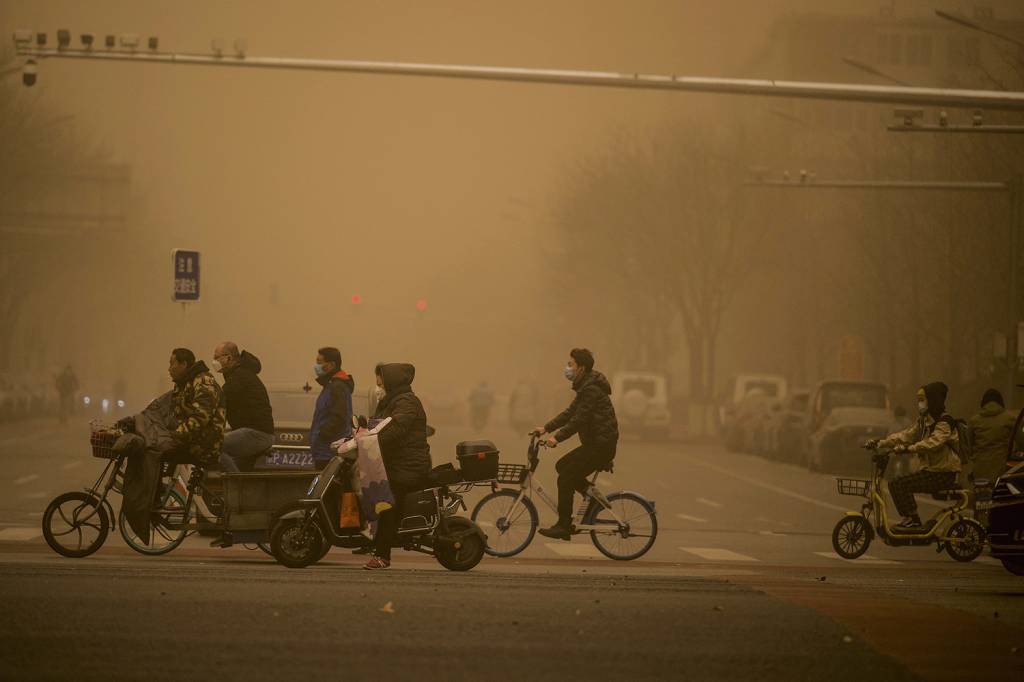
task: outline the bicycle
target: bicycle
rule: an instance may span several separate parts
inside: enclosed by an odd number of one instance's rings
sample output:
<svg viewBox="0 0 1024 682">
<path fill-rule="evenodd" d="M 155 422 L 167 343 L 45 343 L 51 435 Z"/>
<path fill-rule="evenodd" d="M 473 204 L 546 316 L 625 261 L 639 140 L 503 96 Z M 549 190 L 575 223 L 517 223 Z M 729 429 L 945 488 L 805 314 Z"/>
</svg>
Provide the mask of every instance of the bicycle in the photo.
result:
<svg viewBox="0 0 1024 682">
<path fill-rule="evenodd" d="M 537 508 L 532 499 L 534 494 L 557 514 L 557 504 L 534 479 L 534 473 L 539 463 L 539 452 L 544 443 L 534 433 L 528 449 L 528 465 L 499 463 L 497 477 L 491 484 L 492 491 L 478 502 L 470 517 L 488 533 L 486 551 L 491 556 L 510 557 L 521 553 L 532 541 L 539 525 Z M 588 480 L 588 492 L 576 509 L 572 521 L 572 534 L 589 533 L 592 542 L 603 555 L 614 560 L 634 560 L 645 554 L 654 544 L 658 530 L 655 503 L 634 492 L 617 491 L 604 496 L 596 487 L 597 476 L 602 471 L 612 472 L 614 466 L 610 462 L 607 467 L 595 472 Z M 518 490 L 500 487 L 514 484 Z"/>
<path fill-rule="evenodd" d="M 94 457 L 108 460 L 104 469 L 91 487 L 62 494 L 52 500 L 43 513 L 42 528 L 45 541 L 57 553 L 67 557 L 80 558 L 93 554 L 105 543 L 112 526 L 116 526 L 127 545 L 141 554 L 153 556 L 168 553 L 180 545 L 186 537 L 198 529 L 198 519 L 194 518 L 197 511 L 209 519 L 218 520 L 221 514 L 209 508 L 223 509 L 223 501 L 206 486 L 206 467 L 194 463 L 186 481 L 177 465 L 188 463 L 172 459 L 161 463 L 160 483 L 151 515 L 151 535 L 149 543 L 144 543 L 126 521 L 123 504 L 115 524 L 113 510 L 108 498 L 111 492 L 123 494 L 124 474 L 127 463 L 127 452 L 115 453 L 113 445 L 124 432 L 116 427 L 94 420 L 91 425 L 90 443 Z M 63 542 L 77 532 L 78 542 L 73 546 Z M 261 548 L 269 555 L 269 547 L 260 542 Z"/>
<path fill-rule="evenodd" d="M 941 508 L 920 528 L 900 529 L 890 525 L 887 513 L 887 505 L 882 488 L 883 478 L 890 459 L 890 453 L 880 453 L 876 447 L 872 459 L 873 474 L 871 480 L 836 478 L 838 494 L 865 497 L 860 512 L 848 512 L 835 526 L 832 535 L 833 548 L 840 557 L 850 560 L 858 558 L 866 552 L 876 533 L 889 546 L 925 546 L 936 543 L 938 552 L 945 550 L 951 558 L 959 562 L 968 562 L 978 558 L 984 549 L 986 534 L 984 527 L 976 521 L 963 515 L 968 507 L 968 491 L 959 488 L 932 493 L 934 499 L 954 502 L 951 505 Z"/>
</svg>

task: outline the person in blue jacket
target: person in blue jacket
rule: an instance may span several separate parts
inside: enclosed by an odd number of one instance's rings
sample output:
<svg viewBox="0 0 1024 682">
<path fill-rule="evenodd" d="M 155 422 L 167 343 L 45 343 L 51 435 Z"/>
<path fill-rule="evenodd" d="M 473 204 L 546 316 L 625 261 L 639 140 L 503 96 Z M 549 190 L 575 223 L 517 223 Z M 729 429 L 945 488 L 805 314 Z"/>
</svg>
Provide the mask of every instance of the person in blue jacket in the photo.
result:
<svg viewBox="0 0 1024 682">
<path fill-rule="evenodd" d="M 331 443 L 339 439 L 353 436 L 352 411 L 352 396 L 354 389 L 354 379 L 341 368 L 342 357 L 339 349 L 332 347 L 319 348 L 314 368 L 317 382 L 323 387 L 317 400 L 312 421 L 309 437 L 312 457 L 318 468 L 322 468 L 335 454 L 330 447 Z"/>
</svg>

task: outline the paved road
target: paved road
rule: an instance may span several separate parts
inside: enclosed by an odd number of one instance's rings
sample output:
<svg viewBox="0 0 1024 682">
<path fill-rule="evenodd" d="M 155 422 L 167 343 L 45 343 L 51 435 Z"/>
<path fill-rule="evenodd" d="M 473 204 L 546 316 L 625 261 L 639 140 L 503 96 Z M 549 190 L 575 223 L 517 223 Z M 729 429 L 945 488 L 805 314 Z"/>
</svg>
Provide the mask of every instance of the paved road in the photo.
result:
<svg viewBox="0 0 1024 682">
<path fill-rule="evenodd" d="M 38 536 L 40 509 L 57 493 L 86 485 L 99 470 L 84 444 L 84 422 L 60 429 L 48 422 L 0 427 L 0 599 L 2 603 L 0 679 L 61 679 L 76 671 L 79 677 L 166 678 L 215 673 L 231 679 L 291 678 L 305 674 L 407 679 L 412 675 L 433 679 L 612 677 L 682 679 L 1024 679 L 1024 583 L 987 557 L 963 566 L 931 549 L 872 547 L 869 558 L 847 563 L 831 553 L 829 534 L 833 523 L 853 499 L 836 496 L 832 478 L 706 445 L 623 443 L 614 475 L 602 477 L 605 489 L 635 488 L 656 500 L 661 527 L 657 545 L 644 559 L 624 565 L 601 558 L 589 542 L 536 542 L 517 559 L 487 559 L 470 574 L 449 574 L 427 557 L 397 555 L 393 570 L 379 575 L 360 571 L 358 558 L 336 549 L 317 567 L 293 572 L 242 548 L 211 550 L 197 537 L 171 555 L 154 559 L 134 555 L 114 536 L 94 558 L 67 561 L 51 553 Z M 503 461 L 525 461 L 517 450 L 526 445 L 505 434 Z M 437 440 L 434 460 L 443 461 L 452 444 Z M 553 464 L 544 463 L 540 479 L 553 488 Z M 542 509 L 542 522 L 553 521 L 553 513 Z"/>
</svg>

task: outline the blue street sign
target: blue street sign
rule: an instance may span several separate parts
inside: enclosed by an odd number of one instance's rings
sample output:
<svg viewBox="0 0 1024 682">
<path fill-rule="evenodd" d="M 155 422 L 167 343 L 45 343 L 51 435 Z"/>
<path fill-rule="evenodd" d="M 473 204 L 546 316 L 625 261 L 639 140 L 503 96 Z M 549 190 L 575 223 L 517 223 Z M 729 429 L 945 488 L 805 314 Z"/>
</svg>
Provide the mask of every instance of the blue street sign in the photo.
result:
<svg viewBox="0 0 1024 682">
<path fill-rule="evenodd" d="M 174 279 L 173 300 L 185 302 L 190 301 L 198 301 L 200 296 L 200 252 L 175 249 L 173 253 L 174 269 Z"/>
</svg>

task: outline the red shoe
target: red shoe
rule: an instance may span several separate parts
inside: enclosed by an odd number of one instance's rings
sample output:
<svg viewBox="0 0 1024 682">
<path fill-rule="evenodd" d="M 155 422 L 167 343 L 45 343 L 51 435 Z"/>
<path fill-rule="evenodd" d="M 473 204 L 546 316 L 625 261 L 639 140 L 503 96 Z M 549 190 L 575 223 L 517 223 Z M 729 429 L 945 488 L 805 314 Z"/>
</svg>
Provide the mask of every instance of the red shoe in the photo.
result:
<svg viewBox="0 0 1024 682">
<path fill-rule="evenodd" d="M 364 566 L 364 569 L 369 570 L 375 570 L 386 569 L 390 567 L 390 561 L 373 555 Z"/>
</svg>

